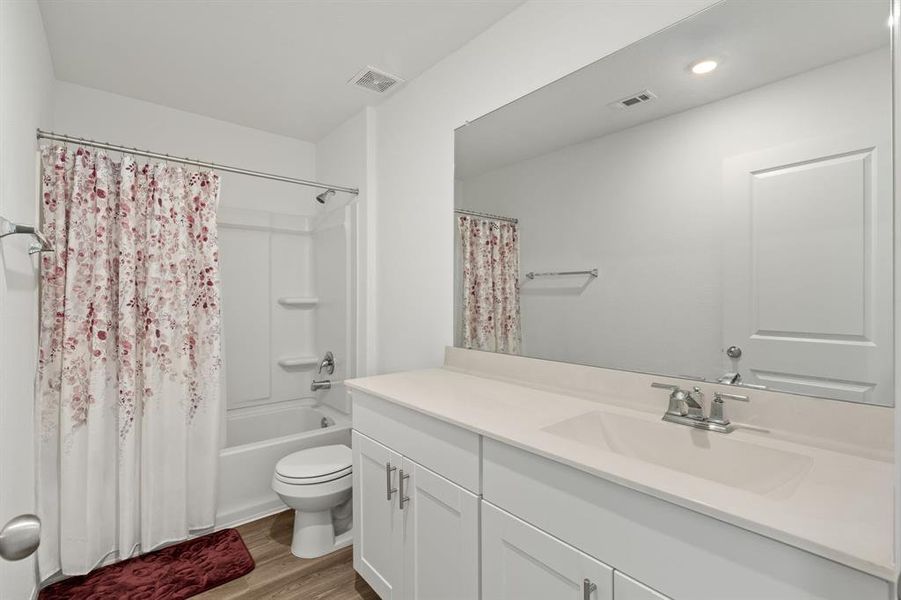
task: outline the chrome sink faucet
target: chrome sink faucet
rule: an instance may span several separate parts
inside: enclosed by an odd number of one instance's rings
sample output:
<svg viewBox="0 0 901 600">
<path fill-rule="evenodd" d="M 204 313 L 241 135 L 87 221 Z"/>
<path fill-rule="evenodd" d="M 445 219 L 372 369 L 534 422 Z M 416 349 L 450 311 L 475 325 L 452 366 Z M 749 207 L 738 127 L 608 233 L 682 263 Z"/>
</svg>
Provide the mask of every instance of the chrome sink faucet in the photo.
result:
<svg viewBox="0 0 901 600">
<path fill-rule="evenodd" d="M 711 405 L 709 417 L 704 415 L 703 406 L 703 393 L 697 385 L 690 392 L 682 389 L 677 385 L 653 382 L 652 387 L 670 390 L 669 405 L 663 417 L 664 421 L 671 422 L 697 428 L 723 433 L 730 433 L 736 428 L 724 415 L 724 399 L 743 401 L 750 401 L 748 396 L 719 392 L 715 392 Z"/>
</svg>

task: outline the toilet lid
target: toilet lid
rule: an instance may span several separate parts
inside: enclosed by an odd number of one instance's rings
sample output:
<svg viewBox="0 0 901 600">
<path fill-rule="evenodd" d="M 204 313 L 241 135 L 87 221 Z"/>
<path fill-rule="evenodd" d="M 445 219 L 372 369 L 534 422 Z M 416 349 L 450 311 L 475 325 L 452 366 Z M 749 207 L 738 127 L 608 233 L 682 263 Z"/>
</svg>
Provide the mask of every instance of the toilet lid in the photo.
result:
<svg viewBox="0 0 901 600">
<path fill-rule="evenodd" d="M 350 472 L 352 463 L 352 453 L 349 447 L 342 445 L 329 445 L 301 450 L 283 458 L 276 464 L 276 474 L 284 478 L 299 480 L 298 483 L 304 483 L 304 480 L 318 479 L 331 475 L 343 475 Z"/>
</svg>

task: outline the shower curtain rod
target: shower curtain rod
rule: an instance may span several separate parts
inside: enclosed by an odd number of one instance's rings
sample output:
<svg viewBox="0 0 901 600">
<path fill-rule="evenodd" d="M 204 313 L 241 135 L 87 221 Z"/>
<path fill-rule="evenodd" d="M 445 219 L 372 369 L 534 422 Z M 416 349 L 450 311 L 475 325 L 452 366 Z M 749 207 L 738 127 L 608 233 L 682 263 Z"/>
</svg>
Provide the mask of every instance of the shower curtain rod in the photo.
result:
<svg viewBox="0 0 901 600">
<path fill-rule="evenodd" d="M 518 224 L 518 219 L 514 218 L 485 213 L 464 209 L 454 209 L 454 213 L 479 217 L 501 221 L 509 222 L 514 224 Z"/>
<path fill-rule="evenodd" d="M 172 156 L 161 153 L 102 142 L 98 142 L 94 140 L 49 132 L 37 129 L 37 139 L 44 139 L 76 144 L 151 158 L 227 172 L 245 175 L 322 189 L 340 191 L 355 195 L 359 195 L 359 190 L 355 188 L 324 183 L 257 171 L 181 157 Z"/>
</svg>

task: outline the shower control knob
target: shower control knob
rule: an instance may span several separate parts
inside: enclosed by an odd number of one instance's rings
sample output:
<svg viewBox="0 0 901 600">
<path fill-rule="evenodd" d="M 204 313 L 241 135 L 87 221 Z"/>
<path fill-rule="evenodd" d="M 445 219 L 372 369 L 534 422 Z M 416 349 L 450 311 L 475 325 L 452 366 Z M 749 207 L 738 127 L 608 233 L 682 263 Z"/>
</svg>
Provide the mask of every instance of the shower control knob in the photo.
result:
<svg viewBox="0 0 901 600">
<path fill-rule="evenodd" d="M 726 349 L 727 356 L 734 359 L 739 359 L 742 355 L 742 349 L 738 346 L 732 345 Z"/>
</svg>

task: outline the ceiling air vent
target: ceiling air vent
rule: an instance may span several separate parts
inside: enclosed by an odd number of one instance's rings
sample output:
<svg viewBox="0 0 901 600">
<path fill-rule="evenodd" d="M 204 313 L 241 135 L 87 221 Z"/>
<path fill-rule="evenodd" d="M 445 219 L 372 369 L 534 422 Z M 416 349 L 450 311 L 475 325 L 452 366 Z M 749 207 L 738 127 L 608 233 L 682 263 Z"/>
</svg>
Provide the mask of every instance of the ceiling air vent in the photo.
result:
<svg viewBox="0 0 901 600">
<path fill-rule="evenodd" d="M 609 107 L 619 109 L 629 109 L 650 102 L 658 97 L 651 91 L 647 89 L 631 95 L 608 104 Z"/>
<path fill-rule="evenodd" d="M 379 93 L 384 93 L 398 84 L 403 82 L 402 78 L 377 69 L 371 66 L 368 66 L 348 81 L 349 84 L 357 86 Z"/>
</svg>

